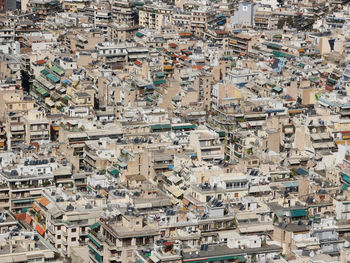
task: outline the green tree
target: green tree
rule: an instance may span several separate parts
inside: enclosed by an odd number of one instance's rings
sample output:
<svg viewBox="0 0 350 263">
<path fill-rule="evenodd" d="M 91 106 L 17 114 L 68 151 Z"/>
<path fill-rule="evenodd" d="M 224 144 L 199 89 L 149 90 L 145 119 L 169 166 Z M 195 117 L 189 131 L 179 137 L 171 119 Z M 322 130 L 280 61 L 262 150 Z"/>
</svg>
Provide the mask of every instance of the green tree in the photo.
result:
<svg viewBox="0 0 350 263">
<path fill-rule="evenodd" d="M 22 87 L 24 90 L 25 91 L 29 92 L 30 84 L 30 76 L 27 71 L 23 70 L 21 70 L 21 81 Z"/>
</svg>

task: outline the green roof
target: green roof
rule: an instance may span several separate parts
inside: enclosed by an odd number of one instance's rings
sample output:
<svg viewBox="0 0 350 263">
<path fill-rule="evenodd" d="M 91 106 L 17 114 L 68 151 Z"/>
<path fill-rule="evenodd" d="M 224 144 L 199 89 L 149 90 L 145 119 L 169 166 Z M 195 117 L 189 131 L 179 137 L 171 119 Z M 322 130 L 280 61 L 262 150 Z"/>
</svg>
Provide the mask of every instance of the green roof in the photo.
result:
<svg viewBox="0 0 350 263">
<path fill-rule="evenodd" d="M 272 37 L 274 38 L 282 38 L 282 35 L 281 34 L 277 34 Z"/>
<path fill-rule="evenodd" d="M 40 71 L 41 74 L 45 76 L 50 73 L 49 72 L 47 69 L 44 69 Z"/>
<path fill-rule="evenodd" d="M 51 69 L 52 71 L 61 76 L 65 75 L 64 74 L 64 71 L 60 68 L 56 66 L 53 66 Z"/>
<path fill-rule="evenodd" d="M 47 75 L 47 76 L 52 82 L 57 83 L 59 82 L 59 79 L 57 77 L 50 73 L 50 74 Z"/>
<path fill-rule="evenodd" d="M 307 211 L 304 209 L 297 209 L 295 210 L 291 210 L 291 217 L 303 217 L 307 216 Z"/>
<path fill-rule="evenodd" d="M 157 80 L 153 81 L 154 85 L 160 85 L 166 83 L 166 80 Z"/>
<path fill-rule="evenodd" d="M 100 226 L 100 222 L 97 222 L 95 223 L 91 225 L 90 224 L 90 229 L 94 230 L 95 229 L 99 227 Z"/>
<path fill-rule="evenodd" d="M 164 73 L 162 72 L 157 72 L 156 75 L 157 78 L 161 78 L 164 77 Z"/>
<path fill-rule="evenodd" d="M 153 99 L 149 98 L 151 97 L 146 97 L 146 100 L 150 102 L 153 102 Z"/>
<path fill-rule="evenodd" d="M 167 129 L 171 129 L 171 125 L 169 124 L 155 124 L 157 125 L 152 125 L 151 128 L 153 130 L 158 130 Z"/>
<path fill-rule="evenodd" d="M 136 36 L 139 37 L 143 37 L 144 35 L 144 34 L 140 32 L 136 32 Z"/>
</svg>

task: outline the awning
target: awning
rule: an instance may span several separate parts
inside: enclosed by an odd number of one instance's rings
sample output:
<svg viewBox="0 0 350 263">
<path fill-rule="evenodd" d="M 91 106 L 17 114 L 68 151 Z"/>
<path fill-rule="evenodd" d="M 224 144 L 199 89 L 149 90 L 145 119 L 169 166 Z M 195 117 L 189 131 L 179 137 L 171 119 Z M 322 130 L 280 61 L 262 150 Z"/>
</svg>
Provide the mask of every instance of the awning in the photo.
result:
<svg viewBox="0 0 350 263">
<path fill-rule="evenodd" d="M 27 255 L 23 254 L 19 255 L 13 255 L 12 257 L 12 261 L 9 262 L 27 262 L 28 258 L 27 259 Z M 7 262 L 6 260 L 5 262 Z"/>
<path fill-rule="evenodd" d="M 342 180 L 346 182 L 344 183 L 350 184 L 350 177 L 344 173 L 342 172 L 340 172 L 341 177 L 342 175 Z"/>
<path fill-rule="evenodd" d="M 100 225 L 100 222 L 97 222 L 93 224 L 90 226 L 90 229 L 95 230 L 93 229 L 97 229 Z"/>
<path fill-rule="evenodd" d="M 149 258 L 149 260 L 150 260 L 154 263 L 160 262 L 160 261 L 155 255 L 151 255 Z"/>
<path fill-rule="evenodd" d="M 164 77 L 164 73 L 160 72 L 157 72 L 156 75 L 157 78 L 161 78 Z"/>
<path fill-rule="evenodd" d="M 281 88 L 278 86 L 277 86 L 273 88 L 273 92 L 274 91 L 278 93 L 282 92 L 282 88 Z"/>
<path fill-rule="evenodd" d="M 174 68 L 170 65 L 165 65 L 164 68 L 164 70 L 171 70 Z"/>
<path fill-rule="evenodd" d="M 50 202 L 47 198 L 43 197 L 38 200 L 41 205 L 45 207 L 49 204 L 50 204 Z"/>
<path fill-rule="evenodd" d="M 27 213 L 26 216 L 25 222 L 26 222 L 29 226 L 32 221 L 32 219 Z"/>
<path fill-rule="evenodd" d="M 22 199 L 20 200 L 13 200 L 13 203 L 17 203 L 15 204 L 22 203 L 29 203 L 33 202 L 33 199 Z"/>
<path fill-rule="evenodd" d="M 35 225 L 37 226 L 35 228 L 40 235 L 44 236 L 45 232 L 39 225 Z"/>
<path fill-rule="evenodd" d="M 296 168 L 296 173 L 300 175 L 308 175 L 308 171 L 306 171 L 306 170 L 302 168 L 298 168 L 297 170 Z"/>
<path fill-rule="evenodd" d="M 115 176 L 119 174 L 119 171 L 116 169 L 112 167 L 112 169 L 111 167 L 108 171 L 111 175 Z"/>
<path fill-rule="evenodd" d="M 50 73 L 50 74 L 47 75 L 47 79 L 48 77 L 52 82 L 57 83 L 59 82 L 59 79 L 57 77 Z"/>
<path fill-rule="evenodd" d="M 336 80 L 329 78 L 327 78 L 327 81 L 332 84 L 336 84 Z"/>
<path fill-rule="evenodd" d="M 66 79 L 62 80 L 62 82 L 63 83 L 69 86 L 72 85 L 72 82 Z"/>
<path fill-rule="evenodd" d="M 291 217 L 303 217 L 307 216 L 307 211 L 304 209 L 297 209 L 295 210 L 291 210 Z"/>
<path fill-rule="evenodd" d="M 46 104 L 50 107 L 52 107 L 56 104 L 51 100 L 50 99 L 46 101 Z"/>
<path fill-rule="evenodd" d="M 157 125 L 152 125 L 151 128 L 153 130 L 160 130 L 167 129 L 171 129 L 171 125 L 169 124 L 155 124 Z"/>
<path fill-rule="evenodd" d="M 166 80 L 157 80 L 153 81 L 154 86 L 155 85 L 159 85 L 167 83 L 166 82 Z"/>
<path fill-rule="evenodd" d="M 187 206 L 191 203 L 186 199 L 182 199 L 183 204 L 186 206 Z"/>
<path fill-rule="evenodd" d="M 47 69 L 44 69 L 40 71 L 41 74 L 45 76 L 50 73 L 49 72 Z"/>
<path fill-rule="evenodd" d="M 285 188 L 296 187 L 298 187 L 298 182 L 296 181 L 292 182 L 285 182 L 284 185 Z"/>
<path fill-rule="evenodd" d="M 37 94 L 38 92 L 41 96 L 46 97 L 50 96 L 49 95 L 48 90 L 47 92 L 44 88 L 40 87 L 38 87 L 36 88 Z"/>
<path fill-rule="evenodd" d="M 273 43 L 267 43 L 267 45 L 266 46 L 271 49 L 275 49 L 279 50 L 283 47 L 281 45 Z"/>
<path fill-rule="evenodd" d="M 51 69 L 53 71 L 57 74 L 61 76 L 64 75 L 64 71 L 58 67 L 54 65 Z"/>
<path fill-rule="evenodd" d="M 91 241 L 96 247 L 101 248 L 101 245 L 94 239 L 96 238 L 94 238 L 89 234 L 88 236 Z"/>
<path fill-rule="evenodd" d="M 144 4 L 144 2 L 142 1 L 135 1 L 134 4 L 136 6 L 143 6 Z"/>
<path fill-rule="evenodd" d="M 271 189 L 269 185 L 258 185 L 256 186 L 251 186 L 249 189 L 249 193 L 256 193 L 267 192 L 271 192 Z"/>
<path fill-rule="evenodd" d="M 33 203 L 32 206 L 35 211 L 38 212 L 40 211 L 40 209 L 37 205 Z"/>
<path fill-rule="evenodd" d="M 168 192 L 169 192 L 174 196 L 177 198 L 179 198 L 182 194 L 183 196 L 183 192 L 175 186 L 172 185 L 167 188 Z"/>
<path fill-rule="evenodd" d="M 196 125 L 192 124 L 185 124 L 181 125 L 174 125 L 172 126 L 172 130 L 176 130 L 191 129 L 195 129 L 196 127 Z"/>
</svg>

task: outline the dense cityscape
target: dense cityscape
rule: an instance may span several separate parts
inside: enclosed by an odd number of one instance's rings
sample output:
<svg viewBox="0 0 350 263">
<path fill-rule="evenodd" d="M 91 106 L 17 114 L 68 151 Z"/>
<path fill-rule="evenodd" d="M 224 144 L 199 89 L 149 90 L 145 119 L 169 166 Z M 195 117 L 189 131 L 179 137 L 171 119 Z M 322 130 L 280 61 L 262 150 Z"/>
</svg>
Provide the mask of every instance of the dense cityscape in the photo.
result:
<svg viewBox="0 0 350 263">
<path fill-rule="evenodd" d="M 50 262 L 55 263 L 225 263 L 229 262 L 240 263 L 350 263 L 350 158 L 350 63 L 350 1 L 274 0 L 241 1 L 237 0 L 0 0 L 0 263 Z"/>
</svg>

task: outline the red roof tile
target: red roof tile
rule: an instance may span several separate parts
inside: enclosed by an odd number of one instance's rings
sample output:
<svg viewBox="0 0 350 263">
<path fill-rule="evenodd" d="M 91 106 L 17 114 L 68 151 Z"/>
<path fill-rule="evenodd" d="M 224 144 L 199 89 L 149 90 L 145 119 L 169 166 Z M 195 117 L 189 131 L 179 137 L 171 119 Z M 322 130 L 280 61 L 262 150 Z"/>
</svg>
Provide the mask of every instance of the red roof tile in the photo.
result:
<svg viewBox="0 0 350 263">
<path fill-rule="evenodd" d="M 135 59 L 134 64 L 141 67 L 142 66 L 142 62 L 141 62 L 137 60 L 136 61 Z"/>
<path fill-rule="evenodd" d="M 37 65 L 41 65 L 46 63 L 46 60 L 42 59 L 43 60 L 37 60 L 36 63 Z"/>
</svg>

